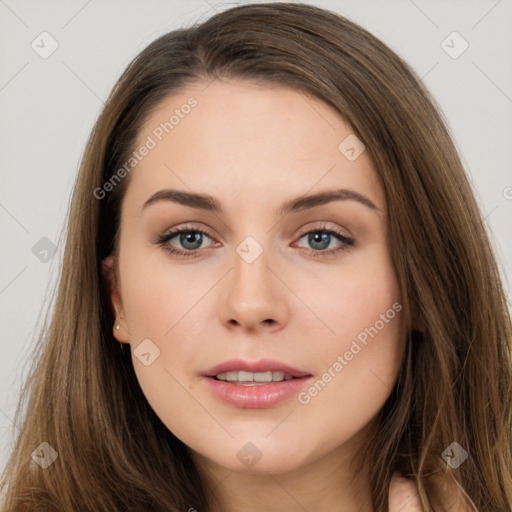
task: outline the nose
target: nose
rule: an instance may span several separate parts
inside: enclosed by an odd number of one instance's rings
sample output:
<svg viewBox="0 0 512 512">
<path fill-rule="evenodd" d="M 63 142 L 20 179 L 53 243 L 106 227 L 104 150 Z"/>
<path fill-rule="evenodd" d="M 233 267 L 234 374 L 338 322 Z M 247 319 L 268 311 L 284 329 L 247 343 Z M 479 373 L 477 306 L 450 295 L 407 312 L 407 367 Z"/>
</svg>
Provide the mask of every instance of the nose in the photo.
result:
<svg viewBox="0 0 512 512">
<path fill-rule="evenodd" d="M 266 250 L 254 261 L 249 263 L 236 253 L 233 260 L 234 268 L 227 276 L 221 293 L 219 313 L 221 322 L 230 329 L 238 328 L 250 332 L 272 332 L 282 329 L 288 321 L 289 311 L 286 293 L 287 288 L 274 270 L 270 268 Z"/>
</svg>

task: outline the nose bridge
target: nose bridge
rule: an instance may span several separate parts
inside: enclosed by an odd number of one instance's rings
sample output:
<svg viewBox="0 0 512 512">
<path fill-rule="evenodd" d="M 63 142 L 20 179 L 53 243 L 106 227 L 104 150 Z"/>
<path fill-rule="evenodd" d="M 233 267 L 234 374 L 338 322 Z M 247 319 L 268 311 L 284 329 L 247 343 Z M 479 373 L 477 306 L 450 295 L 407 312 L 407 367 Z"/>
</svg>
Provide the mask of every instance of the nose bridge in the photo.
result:
<svg viewBox="0 0 512 512">
<path fill-rule="evenodd" d="M 273 258 L 266 238 L 260 242 L 253 236 L 247 236 L 236 246 L 232 261 L 234 267 L 225 290 L 221 309 L 221 313 L 224 322 L 233 323 L 252 329 L 264 323 L 275 325 L 284 323 L 287 318 L 287 309 L 282 284 L 271 271 Z"/>
<path fill-rule="evenodd" d="M 253 236 L 248 236 L 236 248 L 236 255 L 234 258 L 234 274 L 233 278 L 235 282 L 239 284 L 242 289 L 246 287 L 257 287 L 263 285 L 262 288 L 266 288 L 269 284 L 264 281 L 268 280 L 268 273 L 269 255 L 268 244 L 264 247 Z"/>
</svg>

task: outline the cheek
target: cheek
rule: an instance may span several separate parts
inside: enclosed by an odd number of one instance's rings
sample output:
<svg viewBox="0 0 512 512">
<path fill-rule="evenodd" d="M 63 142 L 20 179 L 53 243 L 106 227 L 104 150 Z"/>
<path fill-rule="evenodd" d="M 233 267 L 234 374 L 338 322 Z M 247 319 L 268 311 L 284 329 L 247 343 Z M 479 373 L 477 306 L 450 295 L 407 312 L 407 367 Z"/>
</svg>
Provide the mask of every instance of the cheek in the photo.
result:
<svg viewBox="0 0 512 512">
<path fill-rule="evenodd" d="M 342 351 L 348 350 L 352 340 L 359 336 L 364 340 L 365 334 L 375 326 L 384 339 L 398 340 L 400 323 L 397 309 L 401 309 L 401 297 L 399 287 L 391 260 L 383 245 L 376 246 L 362 254 L 347 255 L 338 268 L 323 268 L 312 277 L 303 280 L 295 288 L 298 295 L 302 297 L 311 311 L 315 313 L 323 328 L 322 342 L 318 341 L 315 347 L 325 354 L 331 354 L 333 350 Z M 382 347 L 376 346 L 375 350 L 380 351 Z M 394 303 L 399 304 L 393 308 Z"/>
<path fill-rule="evenodd" d="M 321 288 L 312 288 L 307 292 L 312 309 L 319 313 L 324 324 L 330 328 L 327 334 L 312 341 L 318 378 L 298 399 L 310 412 L 304 416 L 305 421 L 318 416 L 329 417 L 328 422 L 333 428 L 347 422 L 347 411 L 351 416 L 350 423 L 359 428 L 372 418 L 384 404 L 395 383 L 401 363 L 404 343 L 402 332 L 402 308 L 400 292 L 393 267 L 386 253 L 377 251 L 366 258 L 354 263 L 347 272 L 331 273 L 328 279 L 318 279 L 327 284 Z"/>
<path fill-rule="evenodd" d="M 127 302 L 126 311 L 129 324 L 133 365 L 140 386 L 148 402 L 157 415 L 170 430 L 181 438 L 188 440 L 191 428 L 190 418 L 195 418 L 194 423 L 200 430 L 202 421 L 205 422 L 204 428 L 210 428 L 191 396 L 189 377 L 189 372 L 198 348 L 193 341 L 204 339 L 204 329 L 200 329 L 201 306 L 198 302 L 211 285 L 198 279 L 190 279 L 176 267 L 167 266 L 160 263 L 135 272 L 127 270 L 128 278 L 123 290 L 123 300 Z M 148 344 L 144 351 L 140 350 L 144 343 Z"/>
<path fill-rule="evenodd" d="M 306 428 L 315 428 L 315 420 L 320 419 L 330 437 L 335 440 L 338 429 L 343 428 L 346 436 L 353 435 L 373 418 L 382 407 L 392 390 L 400 368 L 404 343 L 402 332 L 402 307 L 400 290 L 392 263 L 385 242 L 372 245 L 366 250 L 346 257 L 335 271 L 317 275 L 316 287 L 310 279 L 299 293 L 308 298 L 308 303 L 330 330 L 323 329 L 324 335 L 313 340 L 314 351 L 308 350 L 317 371 L 317 378 L 298 400 L 304 408 L 301 418 Z"/>
<path fill-rule="evenodd" d="M 120 272 L 124 278 L 122 284 L 123 304 L 128 323 L 134 369 L 141 388 L 152 408 L 168 427 L 182 424 L 173 412 L 180 411 L 179 418 L 191 413 L 201 419 L 200 411 L 194 410 L 195 402 L 191 400 L 189 374 L 205 336 L 206 313 L 205 308 L 212 308 L 211 297 L 207 297 L 208 292 L 218 280 L 218 276 L 206 271 L 201 276 L 190 266 L 173 264 L 166 261 L 165 255 L 154 250 L 145 252 L 134 247 L 124 252 L 126 256 L 120 263 Z"/>
<path fill-rule="evenodd" d="M 196 309 L 201 309 L 200 303 L 207 293 L 218 280 L 218 276 L 206 271 L 201 274 L 191 265 L 177 264 L 167 257 L 163 249 L 135 250 L 120 264 L 120 271 L 124 277 L 123 282 L 123 302 L 130 328 L 130 332 L 136 340 L 147 338 L 164 341 L 170 339 L 175 331 L 181 327 L 181 323 L 189 318 L 190 313 L 194 314 Z"/>
<path fill-rule="evenodd" d="M 355 435 L 377 415 L 390 395 L 397 378 L 402 358 L 402 348 L 400 303 L 396 302 L 380 307 L 375 303 L 372 307 L 372 313 L 365 312 L 363 321 L 360 317 L 349 326 L 339 326 L 340 330 L 351 331 L 355 335 L 341 336 L 332 342 L 321 345 L 318 350 L 318 367 L 322 369 L 308 388 L 297 397 L 303 409 L 300 415 L 302 426 L 306 430 L 315 429 L 321 423 L 325 439 L 331 440 L 334 446 L 340 438 L 348 439 Z M 385 321 L 380 318 L 381 311 L 384 315 Z"/>
</svg>

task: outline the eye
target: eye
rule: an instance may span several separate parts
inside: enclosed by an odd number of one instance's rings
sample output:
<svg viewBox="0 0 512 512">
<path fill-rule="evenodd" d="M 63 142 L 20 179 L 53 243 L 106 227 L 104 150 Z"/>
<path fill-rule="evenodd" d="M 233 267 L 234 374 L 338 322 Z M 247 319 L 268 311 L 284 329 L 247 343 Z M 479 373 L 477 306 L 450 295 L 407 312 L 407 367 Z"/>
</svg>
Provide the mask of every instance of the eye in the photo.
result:
<svg viewBox="0 0 512 512">
<path fill-rule="evenodd" d="M 183 227 L 167 232 L 157 237 L 154 243 L 162 247 L 167 252 L 173 255 L 189 257 L 197 256 L 197 253 L 201 247 L 205 237 L 211 239 L 211 237 L 204 231 L 192 226 L 183 226 Z M 175 247 L 176 243 L 180 244 L 184 250 Z M 177 241 L 171 244 L 171 242 L 174 238 Z"/>
<path fill-rule="evenodd" d="M 203 243 L 206 238 L 212 240 L 214 239 L 205 231 L 194 226 L 183 226 L 158 236 L 153 242 L 164 249 L 168 253 L 175 256 L 191 257 L 195 257 L 199 256 L 199 251 L 204 248 Z M 310 230 L 301 235 L 299 241 L 306 238 L 306 242 L 312 248 L 305 248 L 309 254 L 315 257 L 330 257 L 334 256 L 340 252 L 346 250 L 355 244 L 354 240 L 346 236 L 334 227 L 328 228 L 324 223 L 316 229 Z M 339 245 L 332 247 L 333 242 Z M 176 245 L 180 246 L 183 248 L 176 247 Z M 300 245 L 298 247 L 304 247 Z"/>
<path fill-rule="evenodd" d="M 315 257 L 322 257 L 333 256 L 342 251 L 346 250 L 354 245 L 354 240 L 346 236 L 337 229 L 332 227 L 329 230 L 326 225 L 322 225 L 317 229 L 311 230 L 302 235 L 299 240 L 306 239 L 306 243 L 309 244 L 312 249 L 308 249 L 308 252 Z M 332 247 L 332 243 L 336 244 L 337 241 L 338 246 Z"/>
</svg>

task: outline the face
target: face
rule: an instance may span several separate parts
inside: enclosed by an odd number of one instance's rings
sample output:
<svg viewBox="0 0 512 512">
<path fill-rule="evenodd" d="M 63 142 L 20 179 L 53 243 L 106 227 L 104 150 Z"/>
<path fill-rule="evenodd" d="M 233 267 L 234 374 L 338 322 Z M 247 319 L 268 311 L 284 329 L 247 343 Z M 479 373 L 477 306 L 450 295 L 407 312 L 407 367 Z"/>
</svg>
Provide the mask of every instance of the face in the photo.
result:
<svg viewBox="0 0 512 512">
<path fill-rule="evenodd" d="M 119 342 L 130 343 L 136 375 L 148 402 L 169 430 L 191 448 L 196 459 L 234 471 L 284 473 L 329 456 L 347 454 L 383 406 L 397 378 L 402 356 L 401 297 L 387 242 L 386 198 L 370 160 L 345 122 L 322 101 L 285 87 L 259 86 L 243 82 L 215 82 L 196 85 L 165 99 L 141 128 L 135 149 L 148 147 L 132 172 L 122 206 L 117 278 L 111 256 L 104 263 L 105 276 L 111 282 L 111 299 L 118 315 L 114 333 Z"/>
</svg>

